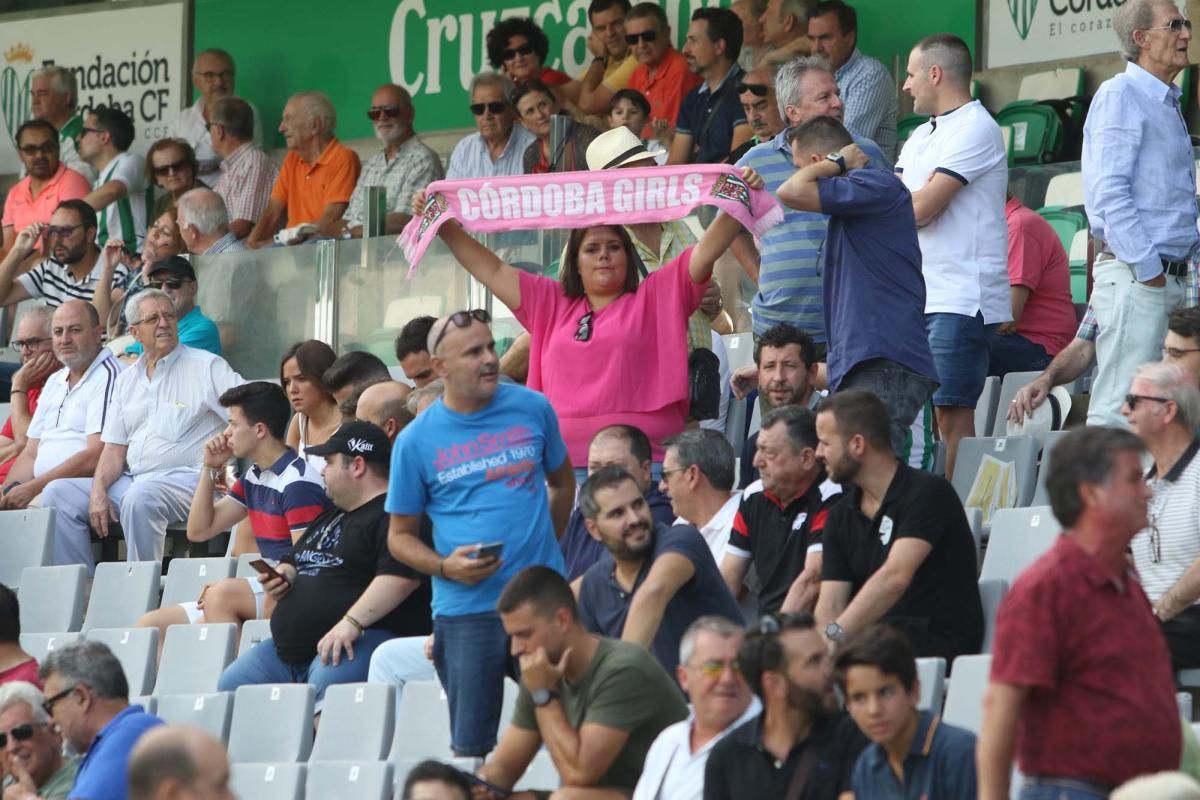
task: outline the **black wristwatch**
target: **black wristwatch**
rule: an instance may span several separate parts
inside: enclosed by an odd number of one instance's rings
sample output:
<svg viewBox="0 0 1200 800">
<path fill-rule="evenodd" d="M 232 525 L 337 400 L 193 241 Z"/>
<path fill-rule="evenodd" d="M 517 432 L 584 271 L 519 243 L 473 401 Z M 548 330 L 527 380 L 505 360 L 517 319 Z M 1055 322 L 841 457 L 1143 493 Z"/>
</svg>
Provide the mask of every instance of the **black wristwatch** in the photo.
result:
<svg viewBox="0 0 1200 800">
<path fill-rule="evenodd" d="M 544 688 L 534 689 L 530 694 L 532 701 L 535 707 L 543 707 L 547 705 L 556 698 L 556 694 L 552 690 Z"/>
<path fill-rule="evenodd" d="M 826 160 L 835 163 L 839 168 L 839 174 L 846 174 L 847 168 L 845 158 L 840 152 L 832 152 L 826 156 Z"/>
</svg>

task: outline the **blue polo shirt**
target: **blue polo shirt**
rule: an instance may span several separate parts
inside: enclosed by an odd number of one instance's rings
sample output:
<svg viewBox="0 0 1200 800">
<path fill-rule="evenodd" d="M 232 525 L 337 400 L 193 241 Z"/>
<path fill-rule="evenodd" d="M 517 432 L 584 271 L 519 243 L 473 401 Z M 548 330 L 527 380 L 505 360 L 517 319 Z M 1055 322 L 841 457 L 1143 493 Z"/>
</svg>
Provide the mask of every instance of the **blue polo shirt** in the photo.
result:
<svg viewBox="0 0 1200 800">
<path fill-rule="evenodd" d="M 829 388 L 835 392 L 844 376 L 856 365 L 871 359 L 889 359 L 920 375 L 938 380 L 925 327 L 925 286 L 911 194 L 895 174 L 875 169 L 856 169 L 846 175 L 817 181 L 822 210 L 830 216 L 824 254 L 824 281 L 825 331 L 830 347 L 827 360 Z"/>
<path fill-rule="evenodd" d="M 823 316 L 822 283 L 820 265 L 826 233 L 827 218 L 824 214 L 799 211 L 783 206 L 784 220 L 761 237 L 759 288 L 752 301 L 752 331 L 758 337 L 779 323 L 789 323 L 808 333 L 818 345 L 827 342 Z M 752 167 L 762 176 L 767 191 L 776 195 L 780 186 L 796 172 L 785 129 L 772 139 L 754 147 L 737 162 L 738 167 Z M 869 157 L 868 167 L 891 172 L 891 166 L 878 147 L 869 140 L 855 137 L 855 141 Z"/>
<path fill-rule="evenodd" d="M 747 123 L 746 116 L 735 88 L 746 73 L 735 62 L 715 90 L 710 90 L 706 80 L 687 94 L 682 101 L 676 123 L 676 132 L 693 136 L 693 143 L 697 148 L 692 163 L 719 163 L 725 160 L 732 150 L 732 134 L 735 126 Z"/>
<path fill-rule="evenodd" d="M 685 631 L 699 616 L 714 615 L 741 622 L 742 612 L 727 588 L 706 541 L 696 528 L 689 525 L 655 525 L 653 549 L 642 565 L 631 592 L 627 593 L 618 583 L 614 574 L 616 563 L 608 551 L 584 575 L 578 602 L 580 620 L 588 631 L 612 638 L 621 638 L 633 597 L 646 579 L 655 561 L 668 554 L 677 553 L 692 563 L 695 573 L 669 600 L 650 650 L 668 673 L 673 675 L 679 662 L 680 642 Z"/>
<path fill-rule="evenodd" d="M 141 705 L 130 705 L 113 717 L 96 735 L 81 762 L 72 788 L 68 796 L 69 800 L 125 800 L 127 793 L 127 771 L 130 754 L 137 741 L 145 731 L 165 722 L 156 716 L 146 713 Z"/>
<path fill-rule="evenodd" d="M 177 331 L 180 343 L 196 349 L 204 350 L 219 356 L 223 354 L 217 326 L 212 320 L 201 313 L 201 308 L 197 304 L 183 317 L 178 320 Z M 143 351 L 141 344 L 136 342 L 126 348 L 125 352 L 140 355 Z"/>
<path fill-rule="evenodd" d="M 559 543 L 563 554 L 568 582 L 581 576 L 607 552 L 605 546 L 594 538 L 587 530 L 581 513 L 577 506 L 570 515 L 566 529 Z M 644 496 L 656 524 L 671 525 L 676 517 L 669 497 L 661 492 L 653 481 Z"/>
<path fill-rule="evenodd" d="M 854 767 L 852 782 L 854 796 L 874 800 L 925 800 L 932 797 L 941 800 L 975 800 L 977 788 L 975 753 L 976 736 L 969 731 L 942 723 L 931 711 L 923 711 L 907 757 L 903 764 L 904 782 L 900 783 L 888 762 L 887 755 L 880 744 L 872 744 L 862 751 Z"/>
</svg>

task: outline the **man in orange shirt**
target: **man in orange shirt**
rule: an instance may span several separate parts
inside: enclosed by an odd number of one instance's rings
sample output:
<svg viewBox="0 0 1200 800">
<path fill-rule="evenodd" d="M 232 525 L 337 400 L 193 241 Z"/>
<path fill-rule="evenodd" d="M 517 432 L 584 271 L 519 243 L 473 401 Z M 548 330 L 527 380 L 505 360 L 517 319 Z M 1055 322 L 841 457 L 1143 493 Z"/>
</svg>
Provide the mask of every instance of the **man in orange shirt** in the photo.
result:
<svg viewBox="0 0 1200 800">
<path fill-rule="evenodd" d="M 58 132 L 51 123 L 35 118 L 27 121 L 19 127 L 15 139 L 21 160 L 28 175 L 10 190 L 5 201 L 2 221 L 3 239 L 0 255 L 7 253 L 12 246 L 18 232 L 37 222 L 48 223 L 53 212 L 63 200 L 84 198 L 92 189 L 87 178 L 66 166 L 60 161 Z"/>
<path fill-rule="evenodd" d="M 335 138 L 336 111 L 326 94 L 314 91 L 298 93 L 290 97 L 284 109 L 279 131 L 283 134 L 289 151 L 274 185 L 267 208 L 250 233 L 246 244 L 255 249 L 270 243 L 286 217 L 286 227 L 290 229 L 303 224 L 316 225 L 317 235 L 333 235 L 336 224 L 346 211 L 361 170 L 359 157 Z M 286 243 L 295 243 L 311 236 L 311 232 Z"/>
<path fill-rule="evenodd" d="M 684 97 L 704 79 L 690 71 L 686 58 L 671 45 L 671 31 L 665 11 L 654 2 L 643 2 L 633 7 L 625 19 L 626 39 L 639 63 L 628 82 L 628 88 L 641 92 L 650 103 L 651 111 L 642 135 L 643 139 L 658 138 L 668 145 L 673 137 L 675 121 Z"/>
</svg>

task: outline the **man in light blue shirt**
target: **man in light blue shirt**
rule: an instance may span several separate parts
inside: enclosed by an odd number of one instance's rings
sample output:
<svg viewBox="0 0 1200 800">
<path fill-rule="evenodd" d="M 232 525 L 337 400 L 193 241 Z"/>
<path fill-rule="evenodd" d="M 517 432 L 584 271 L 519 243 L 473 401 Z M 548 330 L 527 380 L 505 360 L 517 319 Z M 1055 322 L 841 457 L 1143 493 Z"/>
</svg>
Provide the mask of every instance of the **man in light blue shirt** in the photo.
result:
<svg viewBox="0 0 1200 800">
<path fill-rule="evenodd" d="M 450 180 L 519 175 L 524 173 L 523 156 L 528 146 L 537 139 L 525 126 L 515 124 L 516 112 L 511 99 L 515 88 L 507 78 L 496 73 L 486 72 L 473 77 L 470 88 L 471 108 L 478 131 L 463 138 L 455 147 L 449 159 L 446 178 Z"/>
<path fill-rule="evenodd" d="M 1187 51 L 1192 25 L 1173 4 L 1164 0 L 1128 0 L 1115 14 L 1112 22 L 1127 63 L 1125 71 L 1104 82 L 1094 96 L 1085 126 L 1082 159 L 1085 206 L 1095 245 L 1094 288 L 1091 303 L 1099 329 L 1096 341 L 1098 369 L 1092 389 L 1088 425 L 1127 425 L 1119 410 L 1137 365 L 1157 360 L 1169 313 L 1183 303 L 1189 263 L 1198 245 L 1195 163 L 1188 130 L 1180 109 L 1181 90 L 1172 81 L 1188 64 Z"/>
</svg>

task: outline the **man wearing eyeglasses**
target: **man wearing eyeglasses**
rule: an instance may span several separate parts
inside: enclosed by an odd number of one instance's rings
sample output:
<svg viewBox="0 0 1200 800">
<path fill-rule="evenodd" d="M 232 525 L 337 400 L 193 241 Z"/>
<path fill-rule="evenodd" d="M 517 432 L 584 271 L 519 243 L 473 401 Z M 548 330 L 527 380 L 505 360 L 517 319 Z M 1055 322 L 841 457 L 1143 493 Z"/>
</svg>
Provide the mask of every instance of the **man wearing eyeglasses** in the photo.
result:
<svg viewBox="0 0 1200 800">
<path fill-rule="evenodd" d="M 221 356 L 222 348 L 218 328 L 214 321 L 202 313 L 200 306 L 195 303 L 199 288 L 195 272 L 190 262 L 181 256 L 172 256 L 149 267 L 147 288 L 160 289 L 168 295 L 175 304 L 179 344 L 209 352 Z M 136 341 L 124 350 L 127 355 L 139 356 L 144 351 L 141 343 Z"/>
<path fill-rule="evenodd" d="M 192 82 L 199 96 L 194 104 L 184 109 L 174 127 L 173 135 L 189 142 L 195 151 L 200 167 L 197 177 L 206 184 L 213 185 L 220 175 L 220 164 L 223 158 L 216 150 L 209 128 L 213 104 L 216 99 L 235 95 L 236 68 L 232 56 L 224 49 L 212 48 L 197 54 L 192 71 Z M 259 114 L 252 104 L 247 103 L 252 111 L 252 134 L 246 137 L 256 147 L 261 147 L 263 139 Z"/>
<path fill-rule="evenodd" d="M 17 232 L 36 222 L 48 223 L 53 212 L 63 200 L 84 198 L 92 189 L 87 178 L 76 171 L 68 168 L 60 161 L 58 133 L 51 124 L 43 120 L 31 119 L 22 124 L 16 134 L 15 139 L 26 176 L 9 191 L 5 200 L 2 223 L 3 231 L 3 245 L 0 252 L 6 254 L 13 246 Z"/>
<path fill-rule="evenodd" d="M 79 764 L 79 757 L 65 758 L 62 751 L 62 737 L 43 707 L 45 696 L 35 685 L 22 681 L 16 681 L 0 686 L 0 758 L 8 776 L 0 786 L 6 798 L 52 800 L 65 800 L 75 779 Z"/>
<path fill-rule="evenodd" d="M 224 96 L 215 99 L 209 106 L 208 132 L 213 150 L 221 159 L 220 176 L 212 186 L 214 191 L 224 200 L 229 220 L 229 229 L 238 240 L 245 239 L 268 206 L 272 187 L 278 175 L 278 169 L 268 155 L 253 139 L 257 118 L 256 113 L 248 102 L 236 97 Z"/>
<path fill-rule="evenodd" d="M 146 231 L 148 212 L 153 205 L 154 187 L 146 182 L 143 156 L 130 150 L 135 138 L 134 122 L 128 113 L 115 106 L 96 106 L 86 117 L 80 140 L 80 154 L 96 171 L 99 176 L 93 184 L 93 191 L 84 199 L 99 213 L 96 243 L 102 247 L 110 238 L 119 239 L 133 252 L 140 252 Z"/>
<path fill-rule="evenodd" d="M 1200 667 L 1200 566 L 1200 458 L 1200 437 L 1195 436 L 1200 420 L 1200 393 L 1193 377 L 1176 365 L 1159 362 L 1141 366 L 1136 373 L 1121 410 L 1132 431 L 1142 440 L 1154 461 L 1145 477 L 1153 493 L 1148 506 L 1148 526 L 1136 535 L 1130 546 L 1137 572 L 1163 629 L 1175 671 Z"/>
<path fill-rule="evenodd" d="M 674 135 L 676 121 L 685 96 L 702 83 L 703 78 L 689 70 L 687 59 L 672 46 L 672 35 L 666 13 L 657 3 L 641 2 L 632 8 L 625 21 L 626 41 L 640 64 L 629 79 L 628 87 L 644 94 L 652 109 L 640 137 L 646 140 L 657 138 L 669 145 Z"/>
<path fill-rule="evenodd" d="M 1129 0 L 1111 18 L 1127 63 L 1124 71 L 1100 85 L 1092 101 L 1085 125 L 1082 158 L 1085 206 L 1096 250 L 1092 304 L 1099 328 L 1096 340 L 1097 373 L 1092 389 L 1088 425 L 1125 425 L 1120 405 L 1137 365 L 1157 359 L 1169 313 L 1183 304 L 1191 261 L 1200 245 L 1193 150 L 1181 109 L 1181 92 L 1173 81 L 1188 64 L 1191 23 L 1173 3 L 1162 0 Z"/>
<path fill-rule="evenodd" d="M 21 367 L 13 375 L 11 381 L 11 413 L 0 432 L 0 485 L 5 481 L 16 460 L 27 444 L 27 433 L 47 377 L 62 367 L 52 349 L 51 325 L 52 309 L 40 304 L 26 310 L 18 321 L 15 339 L 9 343 L 20 355 Z"/>
<path fill-rule="evenodd" d="M 391 83 L 380 86 L 373 95 L 366 115 L 372 122 L 376 137 L 385 148 L 366 161 L 341 226 L 356 238 L 361 237 L 367 216 L 366 194 L 369 187 L 385 187 L 387 207 L 384 233 L 398 234 L 411 217 L 412 196 L 419 190 L 444 177 L 444 172 L 440 159 L 415 133 L 413 126 L 415 113 L 409 93 L 402 87 Z"/>
<path fill-rule="evenodd" d="M 142 705 L 129 705 L 129 687 L 120 661 L 104 643 L 84 640 L 64 645 L 50 652 L 38 673 L 44 684 L 44 710 L 71 749 L 82 755 L 77 774 L 68 796 L 80 800 L 125 800 L 127 796 L 128 763 L 135 743 L 147 730 L 163 724 L 163 720 L 145 712 Z"/>
<path fill-rule="evenodd" d="M 473 78 L 470 87 L 470 107 L 478 131 L 465 137 L 455 146 L 447 164 L 446 179 L 455 179 L 520 175 L 524 169 L 523 159 L 525 150 L 537 137 L 522 125 L 515 125 L 516 113 L 511 100 L 514 88 L 509 79 L 497 73 L 483 72 Z"/>
</svg>

